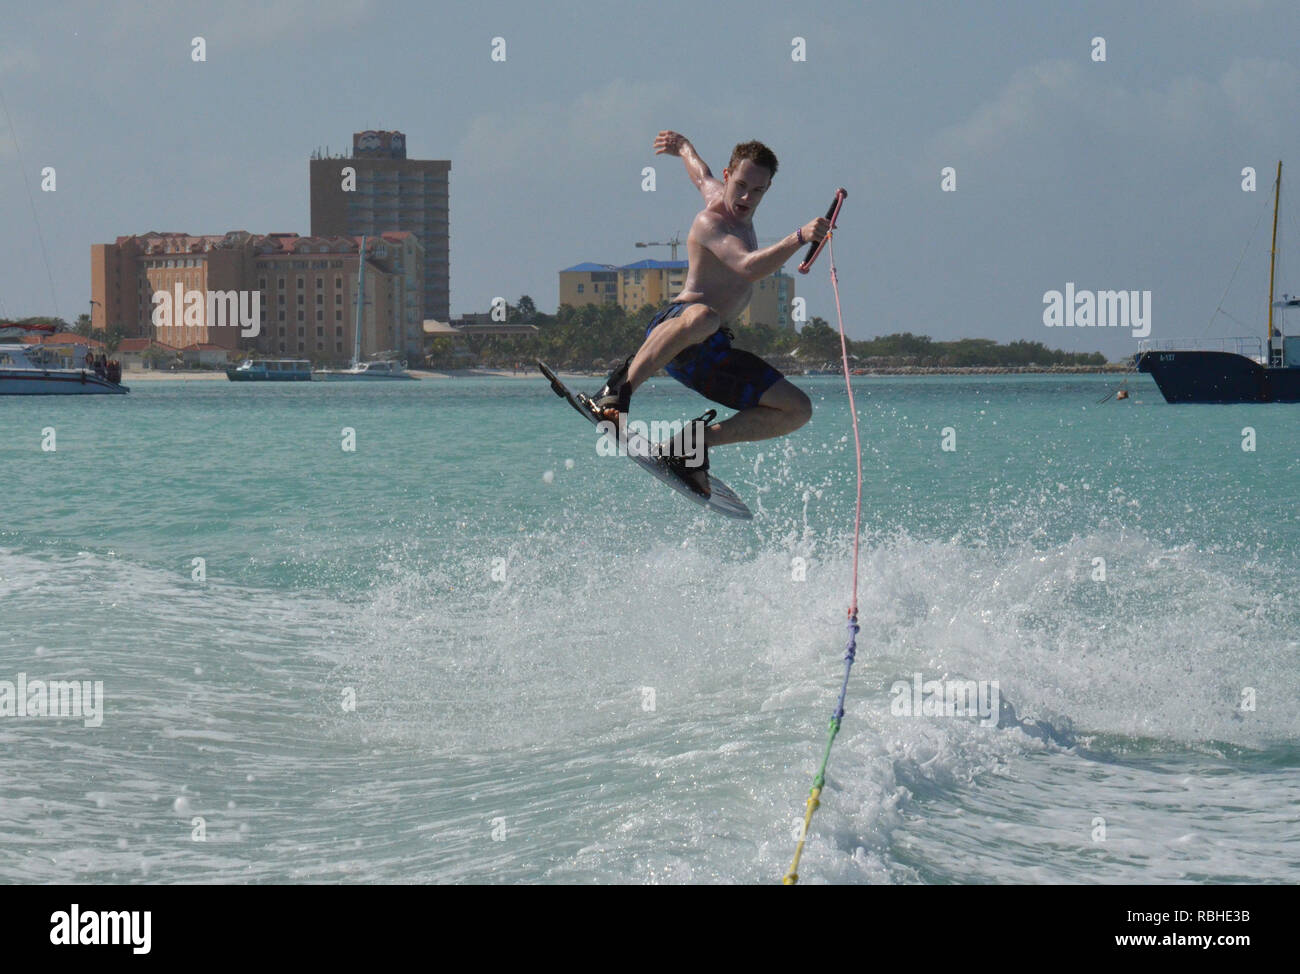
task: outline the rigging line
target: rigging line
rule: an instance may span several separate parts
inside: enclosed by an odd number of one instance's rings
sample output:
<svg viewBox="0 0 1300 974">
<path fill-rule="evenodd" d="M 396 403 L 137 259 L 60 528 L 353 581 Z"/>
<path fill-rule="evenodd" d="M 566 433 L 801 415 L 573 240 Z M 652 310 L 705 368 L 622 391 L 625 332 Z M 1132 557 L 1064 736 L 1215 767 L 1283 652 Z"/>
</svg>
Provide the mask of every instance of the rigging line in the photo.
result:
<svg viewBox="0 0 1300 974">
<path fill-rule="evenodd" d="M 1285 260 L 1289 253 L 1285 245 L 1289 239 L 1300 239 L 1296 216 L 1293 208 L 1291 212 L 1284 211 L 1283 232 L 1279 234 L 1279 240 L 1276 258 L 1279 278 L 1285 282 L 1289 273 L 1289 268 Z M 1299 282 L 1294 282 L 1286 289 L 1294 294 L 1293 289 Z M 1287 238 L 1286 231 L 1289 226 L 1291 237 Z"/>
<path fill-rule="evenodd" d="M 783 885 L 796 885 L 798 880 L 798 869 L 812 817 L 819 804 L 819 796 L 825 784 L 825 777 L 833 742 L 841 727 L 849 679 L 856 652 L 856 638 L 860 629 L 857 618 L 858 606 L 858 577 L 862 483 L 862 469 L 859 427 L 851 384 L 847 347 L 838 288 L 838 276 L 833 255 L 833 232 L 827 235 L 826 241 L 841 341 L 842 362 L 855 440 L 857 480 L 857 498 L 855 512 L 853 558 L 853 588 L 847 623 L 849 636 L 844 658 L 845 668 L 836 708 L 829 725 L 827 739 L 820 766 L 807 800 L 803 822 L 791 866 L 783 878 Z"/>
<path fill-rule="evenodd" d="M 40 246 L 49 284 L 54 316 L 59 318 L 59 313 L 55 286 L 46 247 L 32 194 L 26 179 L 26 166 L 22 155 L 18 137 L 5 101 L 2 89 L 0 89 L 0 107 L 3 111 L 9 128 L 19 162 L 21 179 L 28 198 L 38 239 Z"/>
<path fill-rule="evenodd" d="M 1255 326 L 1244 322 L 1226 310 L 1221 310 L 1219 313 L 1230 319 L 1235 323 L 1243 328 L 1249 330 Z"/>
<path fill-rule="evenodd" d="M 1212 314 L 1200 337 L 1204 337 L 1213 325 L 1216 316 L 1220 313 L 1228 314 L 1222 311 L 1222 305 L 1252 244 L 1263 216 L 1268 211 L 1263 199 L 1259 203 L 1259 216 L 1254 228 L 1248 238 L 1244 249 L 1215 310 Z"/>
</svg>

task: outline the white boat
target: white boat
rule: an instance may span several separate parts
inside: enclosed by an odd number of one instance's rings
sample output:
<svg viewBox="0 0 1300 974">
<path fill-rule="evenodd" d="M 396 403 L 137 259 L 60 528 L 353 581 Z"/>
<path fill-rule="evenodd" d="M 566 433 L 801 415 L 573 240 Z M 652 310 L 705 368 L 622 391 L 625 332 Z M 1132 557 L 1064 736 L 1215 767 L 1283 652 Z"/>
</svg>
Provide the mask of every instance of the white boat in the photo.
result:
<svg viewBox="0 0 1300 974">
<path fill-rule="evenodd" d="M 404 364 L 397 361 L 381 361 L 360 362 L 347 369 L 331 370 L 316 370 L 313 377 L 326 381 L 386 379 L 416 379 L 406 372 Z"/>
<path fill-rule="evenodd" d="M 364 294 L 365 236 L 360 239 L 357 308 L 354 331 L 354 353 L 350 367 L 346 369 L 318 369 L 312 374 L 315 378 L 325 381 L 384 380 L 413 380 L 417 378 L 406 372 L 405 363 L 389 360 L 361 361 L 361 341 Z"/>
<path fill-rule="evenodd" d="M 19 344 L 0 344 L 0 395 L 55 395 L 126 394 L 129 387 L 110 381 L 93 370 L 65 368 L 52 349 Z"/>
</svg>

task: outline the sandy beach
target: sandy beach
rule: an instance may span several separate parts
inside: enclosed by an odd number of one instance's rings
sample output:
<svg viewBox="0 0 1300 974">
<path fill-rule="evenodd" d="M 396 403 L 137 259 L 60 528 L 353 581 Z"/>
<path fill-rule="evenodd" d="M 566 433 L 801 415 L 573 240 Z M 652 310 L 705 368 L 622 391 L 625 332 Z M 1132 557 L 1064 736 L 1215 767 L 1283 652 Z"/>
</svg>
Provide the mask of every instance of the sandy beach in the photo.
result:
<svg viewBox="0 0 1300 974">
<path fill-rule="evenodd" d="M 123 383 L 129 386 L 134 383 L 157 381 L 228 381 L 224 371 L 204 370 L 136 370 L 123 373 Z M 408 374 L 418 379 L 439 379 L 485 377 L 495 378 L 534 379 L 541 378 L 540 373 L 534 370 L 518 372 L 507 370 L 477 369 L 437 371 L 409 369 Z M 582 378 L 592 377 L 596 373 L 558 373 Z"/>
</svg>

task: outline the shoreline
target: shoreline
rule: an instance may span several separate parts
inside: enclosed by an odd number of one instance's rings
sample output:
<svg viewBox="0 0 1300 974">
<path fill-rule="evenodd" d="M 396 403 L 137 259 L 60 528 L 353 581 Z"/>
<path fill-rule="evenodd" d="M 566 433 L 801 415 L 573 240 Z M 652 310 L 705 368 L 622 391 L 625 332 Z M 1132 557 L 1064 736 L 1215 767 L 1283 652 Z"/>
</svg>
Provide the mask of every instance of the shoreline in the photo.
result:
<svg viewBox="0 0 1300 974">
<path fill-rule="evenodd" d="M 1132 368 L 1124 365 L 1053 367 L 931 367 L 911 366 L 879 367 L 853 374 L 858 378 L 877 377 L 945 375 L 1086 375 L 1091 374 L 1123 376 L 1132 373 Z M 130 386 L 133 382 L 174 381 L 228 381 L 224 372 L 208 370 L 135 370 L 123 373 L 123 384 Z M 541 379 L 540 373 L 534 371 L 514 372 L 508 369 L 469 369 L 437 370 L 407 369 L 408 373 L 418 379 L 490 378 L 515 379 Z M 562 370 L 556 374 L 588 378 L 604 376 L 606 372 Z M 840 371 L 786 374 L 791 377 L 842 376 Z"/>
</svg>

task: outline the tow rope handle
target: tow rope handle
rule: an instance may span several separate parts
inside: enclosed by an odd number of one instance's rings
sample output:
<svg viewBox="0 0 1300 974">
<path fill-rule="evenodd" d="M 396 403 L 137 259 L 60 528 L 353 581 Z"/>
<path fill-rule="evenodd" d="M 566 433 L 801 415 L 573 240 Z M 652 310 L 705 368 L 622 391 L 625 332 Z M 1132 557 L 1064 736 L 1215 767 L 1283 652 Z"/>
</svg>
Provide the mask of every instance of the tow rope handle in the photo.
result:
<svg viewBox="0 0 1300 974">
<path fill-rule="evenodd" d="M 819 241 L 812 242 L 809 247 L 804 260 L 798 267 L 798 273 L 807 274 L 829 239 L 829 233 Z M 826 218 L 831 224 L 831 232 L 835 229 L 838 216 L 847 192 L 844 188 L 840 188 L 837 192 L 833 201 L 826 213 Z"/>
</svg>

